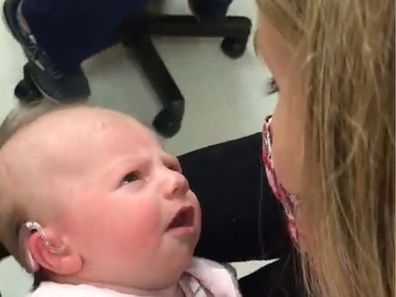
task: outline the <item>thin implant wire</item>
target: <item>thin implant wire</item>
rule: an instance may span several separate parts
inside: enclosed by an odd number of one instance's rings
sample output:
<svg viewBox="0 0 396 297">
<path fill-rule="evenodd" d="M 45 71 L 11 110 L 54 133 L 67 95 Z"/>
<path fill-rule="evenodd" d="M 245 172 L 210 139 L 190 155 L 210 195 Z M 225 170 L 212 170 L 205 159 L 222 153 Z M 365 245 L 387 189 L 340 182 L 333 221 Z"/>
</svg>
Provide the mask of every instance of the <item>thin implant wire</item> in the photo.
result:
<svg viewBox="0 0 396 297">
<path fill-rule="evenodd" d="M 62 246 L 54 246 L 48 239 L 42 227 L 39 223 L 30 221 L 29 221 L 25 223 L 26 228 L 32 232 L 37 232 L 40 236 L 46 248 L 48 248 L 49 251 L 55 254 L 60 254 L 64 252 L 65 250 L 65 246 L 61 245 Z"/>
</svg>

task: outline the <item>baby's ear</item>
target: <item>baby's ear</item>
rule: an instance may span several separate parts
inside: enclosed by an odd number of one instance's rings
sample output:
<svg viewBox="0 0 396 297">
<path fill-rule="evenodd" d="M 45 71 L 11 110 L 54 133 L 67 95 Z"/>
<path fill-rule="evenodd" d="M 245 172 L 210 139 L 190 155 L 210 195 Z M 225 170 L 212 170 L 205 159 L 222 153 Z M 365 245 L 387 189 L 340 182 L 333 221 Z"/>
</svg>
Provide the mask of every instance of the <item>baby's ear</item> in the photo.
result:
<svg viewBox="0 0 396 297">
<path fill-rule="evenodd" d="M 81 256 L 63 243 L 59 234 L 49 228 L 44 228 L 41 233 L 46 235 L 44 239 L 40 233 L 41 232 L 36 232 L 31 235 L 28 241 L 28 247 L 31 254 L 34 259 L 40 266 L 53 273 L 64 276 L 76 274 L 82 269 L 82 260 Z"/>
</svg>

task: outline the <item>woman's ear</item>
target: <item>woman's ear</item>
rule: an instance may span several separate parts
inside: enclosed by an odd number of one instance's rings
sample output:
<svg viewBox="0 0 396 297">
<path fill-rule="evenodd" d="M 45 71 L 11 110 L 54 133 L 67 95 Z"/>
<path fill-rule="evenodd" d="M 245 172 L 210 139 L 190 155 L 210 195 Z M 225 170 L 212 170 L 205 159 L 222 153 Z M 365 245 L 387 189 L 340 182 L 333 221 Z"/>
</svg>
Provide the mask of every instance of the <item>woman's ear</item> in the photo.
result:
<svg viewBox="0 0 396 297">
<path fill-rule="evenodd" d="M 28 247 L 31 254 L 34 259 L 40 266 L 53 273 L 64 276 L 78 273 L 82 268 L 82 259 L 80 255 L 71 248 L 64 245 L 59 234 L 49 228 L 45 228 L 40 232 L 36 232 L 31 235 L 28 241 Z M 41 236 L 45 233 L 45 237 Z"/>
</svg>

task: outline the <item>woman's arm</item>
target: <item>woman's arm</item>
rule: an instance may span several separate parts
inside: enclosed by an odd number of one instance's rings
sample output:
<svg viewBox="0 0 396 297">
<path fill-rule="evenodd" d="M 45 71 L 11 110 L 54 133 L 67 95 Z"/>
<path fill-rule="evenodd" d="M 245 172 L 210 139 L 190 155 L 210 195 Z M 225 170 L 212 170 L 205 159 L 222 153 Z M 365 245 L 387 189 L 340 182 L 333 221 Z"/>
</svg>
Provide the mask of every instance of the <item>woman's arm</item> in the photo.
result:
<svg viewBox="0 0 396 297">
<path fill-rule="evenodd" d="M 259 133 L 244 138 L 215 145 L 192 152 L 179 157 L 183 171 L 190 183 L 192 190 L 196 193 L 201 204 L 203 216 L 203 228 L 201 238 L 196 251 L 197 256 L 209 258 L 219 262 L 227 262 L 280 257 L 290 252 L 291 247 L 281 208 L 274 197 L 262 172 L 261 149 L 261 134 Z"/>
</svg>

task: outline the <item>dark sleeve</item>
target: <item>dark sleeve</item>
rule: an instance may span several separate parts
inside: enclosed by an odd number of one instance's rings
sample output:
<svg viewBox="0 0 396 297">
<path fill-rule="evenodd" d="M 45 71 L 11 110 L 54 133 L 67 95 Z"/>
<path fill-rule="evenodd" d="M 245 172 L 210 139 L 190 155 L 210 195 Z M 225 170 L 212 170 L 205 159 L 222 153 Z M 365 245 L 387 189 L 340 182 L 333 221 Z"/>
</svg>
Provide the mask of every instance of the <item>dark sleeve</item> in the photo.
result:
<svg viewBox="0 0 396 297">
<path fill-rule="evenodd" d="M 0 242 L 0 261 L 5 258 L 9 256 L 9 253 L 8 252 Z"/>
<path fill-rule="evenodd" d="M 244 138 L 219 144 L 198 150 L 179 157 L 183 171 L 190 183 L 192 190 L 196 193 L 201 204 L 203 217 L 202 234 L 195 255 L 221 262 L 242 261 L 256 259 L 273 258 L 288 254 L 290 247 L 290 241 L 286 230 L 284 216 L 278 203 L 273 196 L 266 179 L 262 173 L 261 148 L 261 134 L 259 133 Z"/>
</svg>

